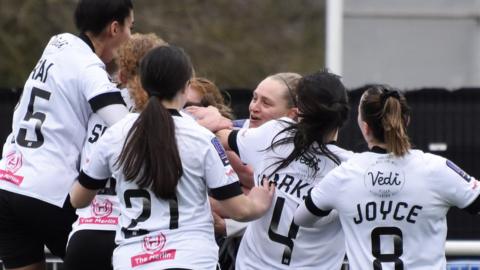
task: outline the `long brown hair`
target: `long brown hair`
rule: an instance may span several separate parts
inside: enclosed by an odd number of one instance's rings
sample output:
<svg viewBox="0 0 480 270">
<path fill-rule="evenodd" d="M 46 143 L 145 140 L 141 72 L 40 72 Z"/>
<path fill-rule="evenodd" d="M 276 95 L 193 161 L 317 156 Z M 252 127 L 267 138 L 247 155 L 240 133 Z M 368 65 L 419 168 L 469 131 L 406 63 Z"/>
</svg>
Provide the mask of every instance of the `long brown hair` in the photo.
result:
<svg viewBox="0 0 480 270">
<path fill-rule="evenodd" d="M 182 49 L 172 46 L 162 46 L 152 49 L 142 60 L 140 66 L 140 73 L 142 85 L 149 95 L 149 99 L 144 110 L 140 114 L 128 133 L 117 163 L 122 166 L 126 181 L 133 181 L 141 188 L 150 188 L 155 195 L 163 199 L 171 199 L 175 197 L 176 186 L 183 173 L 182 164 L 175 137 L 175 125 L 170 112 L 162 104 L 161 100 L 172 100 L 180 91 L 184 91 L 193 71 L 192 65 L 188 56 Z"/>
<path fill-rule="evenodd" d="M 347 119 L 350 108 L 348 101 L 348 96 L 345 87 L 338 76 L 325 70 L 302 77 L 299 81 L 295 93 L 297 94 L 296 101 L 298 107 L 300 120 L 296 123 L 288 123 L 286 128 L 275 136 L 269 149 L 273 150 L 279 146 L 292 143 L 294 147 L 293 151 L 284 159 L 272 164 L 277 166 L 275 170 L 269 175 L 272 176 L 281 169 L 286 167 L 292 162 L 300 159 L 304 160 L 306 164 L 316 164 L 317 160 L 315 156 L 322 155 L 330 159 L 337 164 L 340 164 L 340 158 L 327 148 L 328 136 L 339 129 Z M 314 176 L 320 170 L 317 166 L 312 166 Z M 282 133 L 286 133 L 287 137 L 277 140 L 275 139 Z"/>
<path fill-rule="evenodd" d="M 385 85 L 373 85 L 363 93 L 360 103 L 360 115 L 362 120 L 366 122 L 372 131 L 373 135 L 377 140 L 386 145 L 387 151 L 392 153 L 396 156 L 402 156 L 406 154 L 411 147 L 410 140 L 407 131 L 407 127 L 410 115 L 410 110 L 404 96 L 397 90 Z"/>
</svg>

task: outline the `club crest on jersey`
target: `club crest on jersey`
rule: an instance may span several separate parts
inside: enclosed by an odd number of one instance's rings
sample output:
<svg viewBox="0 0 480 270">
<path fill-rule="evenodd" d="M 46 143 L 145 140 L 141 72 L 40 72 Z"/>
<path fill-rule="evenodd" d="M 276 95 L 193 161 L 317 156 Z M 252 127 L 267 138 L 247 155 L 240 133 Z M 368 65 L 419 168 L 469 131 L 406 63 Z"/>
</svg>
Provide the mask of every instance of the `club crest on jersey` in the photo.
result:
<svg viewBox="0 0 480 270">
<path fill-rule="evenodd" d="M 24 176 L 15 175 L 15 174 L 22 166 L 22 154 L 18 152 L 18 154 L 16 151 L 12 151 L 5 156 L 5 170 L 0 169 L 0 180 L 4 180 L 14 184 L 16 185 L 20 185 L 23 181 Z"/>
<path fill-rule="evenodd" d="M 13 174 L 17 172 L 22 166 L 22 154 L 15 151 L 11 152 L 6 155 L 6 169 Z"/>
<path fill-rule="evenodd" d="M 92 214 L 97 217 L 104 217 L 108 216 L 112 213 L 113 209 L 113 204 L 110 200 L 106 199 L 103 199 L 95 198 L 92 203 Z"/>
<path fill-rule="evenodd" d="M 156 252 L 162 250 L 165 245 L 166 239 L 164 235 L 165 234 L 160 233 L 159 235 L 153 236 L 148 236 L 144 237 L 143 242 L 143 247 L 144 251 L 151 254 Z"/>
<path fill-rule="evenodd" d="M 404 185 L 405 181 L 405 177 L 403 171 L 399 170 L 396 165 L 395 162 L 389 159 L 380 159 L 375 162 L 370 168 L 368 168 L 364 176 L 364 184 L 367 189 L 373 194 L 379 197 L 383 198 L 387 198 L 392 196 L 396 194 L 401 191 Z"/>
<path fill-rule="evenodd" d="M 148 236 L 144 237 L 142 244 L 143 250 L 147 253 L 143 253 L 130 257 L 132 268 L 142 265 L 160 261 L 169 260 L 174 260 L 176 256 L 176 249 L 169 249 L 165 250 L 163 249 L 165 245 L 166 241 L 166 237 L 161 233 L 159 235 L 153 236 Z"/>
<path fill-rule="evenodd" d="M 104 225 L 109 226 L 118 224 L 118 215 L 114 214 L 112 216 L 113 210 L 113 203 L 108 199 L 96 196 L 91 204 L 90 209 L 92 216 L 86 217 L 79 217 L 79 224 L 91 224 Z"/>
<path fill-rule="evenodd" d="M 211 142 L 216 150 L 224 166 L 225 166 L 229 165 L 229 161 L 227 157 L 226 153 L 223 147 L 220 142 L 217 138 L 213 138 L 211 141 Z"/>
<path fill-rule="evenodd" d="M 469 175 L 454 163 L 452 161 L 448 160 L 446 160 L 446 165 L 456 173 L 462 177 L 465 181 L 470 182 L 472 178 L 470 175 Z"/>
</svg>

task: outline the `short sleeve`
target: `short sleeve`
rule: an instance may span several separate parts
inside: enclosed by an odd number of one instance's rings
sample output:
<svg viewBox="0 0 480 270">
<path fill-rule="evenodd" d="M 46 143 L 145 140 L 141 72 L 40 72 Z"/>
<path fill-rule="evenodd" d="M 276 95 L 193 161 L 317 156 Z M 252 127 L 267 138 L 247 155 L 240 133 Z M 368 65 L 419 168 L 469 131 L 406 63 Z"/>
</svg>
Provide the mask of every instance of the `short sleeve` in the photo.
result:
<svg viewBox="0 0 480 270">
<path fill-rule="evenodd" d="M 225 151 L 218 139 L 216 137 L 212 137 L 206 151 L 204 171 L 207 184 L 213 198 L 220 200 L 227 199 L 242 194 L 239 182 L 238 177 L 232 168 L 229 162 Z"/>
<path fill-rule="evenodd" d="M 84 96 L 90 104 L 94 112 L 106 106 L 114 104 L 125 104 L 120 91 L 110 80 L 107 73 L 104 68 L 97 64 L 93 64 L 84 69 L 85 70 L 80 82 L 82 92 Z"/>
<path fill-rule="evenodd" d="M 480 192 L 480 184 L 477 180 L 466 173 L 459 167 L 451 161 L 440 157 L 436 162 L 434 171 L 434 177 L 438 180 L 437 191 L 439 192 L 449 205 L 455 206 L 459 208 L 464 208 L 468 206 L 477 199 Z"/>
<path fill-rule="evenodd" d="M 238 153 L 240 158 L 244 163 L 252 165 L 259 164 L 263 157 L 262 151 L 268 148 L 271 144 L 273 139 L 278 132 L 278 128 L 276 128 L 279 121 L 277 120 L 273 120 L 266 123 L 259 127 L 255 128 L 243 128 L 234 133 L 235 138 L 229 138 L 229 144 L 232 149 L 238 149 Z M 232 148 L 232 142 L 235 144 Z"/>
<path fill-rule="evenodd" d="M 109 151 L 112 147 L 109 142 L 112 142 L 111 138 L 108 138 L 113 134 L 108 131 L 99 139 L 97 143 L 92 146 L 92 151 L 85 163 L 82 169 L 81 175 L 79 180 L 81 184 L 88 188 L 94 189 L 101 188 L 105 185 L 108 179 L 112 174 L 110 166 L 110 155 Z"/>
<path fill-rule="evenodd" d="M 339 166 L 331 171 L 312 189 L 310 195 L 306 199 L 306 205 L 310 212 L 319 215 L 323 215 L 322 212 L 328 211 L 336 208 L 336 198 L 341 197 L 339 193 L 341 180 L 340 180 L 342 173 L 343 167 Z"/>
</svg>

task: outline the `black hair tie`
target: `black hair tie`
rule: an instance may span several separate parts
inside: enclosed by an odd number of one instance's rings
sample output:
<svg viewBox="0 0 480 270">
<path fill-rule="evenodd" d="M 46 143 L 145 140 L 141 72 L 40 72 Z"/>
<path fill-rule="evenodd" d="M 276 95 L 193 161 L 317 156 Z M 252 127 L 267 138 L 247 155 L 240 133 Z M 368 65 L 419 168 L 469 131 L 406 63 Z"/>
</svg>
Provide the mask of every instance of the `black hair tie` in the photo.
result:
<svg viewBox="0 0 480 270">
<path fill-rule="evenodd" d="M 391 97 L 398 99 L 396 100 L 400 100 L 400 95 L 398 91 L 396 90 L 389 90 L 385 89 L 380 96 L 382 107 L 390 96 Z"/>
<path fill-rule="evenodd" d="M 147 91 L 149 96 L 150 97 L 154 96 L 156 97 L 160 97 L 162 96 L 160 92 L 154 91 Z"/>
</svg>

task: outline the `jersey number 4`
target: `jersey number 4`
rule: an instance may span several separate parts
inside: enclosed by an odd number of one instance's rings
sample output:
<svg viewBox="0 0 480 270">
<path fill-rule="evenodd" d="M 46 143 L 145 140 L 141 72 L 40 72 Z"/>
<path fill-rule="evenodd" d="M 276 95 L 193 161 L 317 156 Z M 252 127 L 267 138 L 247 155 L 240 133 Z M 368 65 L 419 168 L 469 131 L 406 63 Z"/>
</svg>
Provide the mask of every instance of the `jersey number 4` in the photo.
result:
<svg viewBox="0 0 480 270">
<path fill-rule="evenodd" d="M 273 241 L 281 244 L 285 246 L 284 252 L 282 258 L 281 263 L 285 265 L 290 265 L 291 258 L 294 245 L 293 239 L 295 239 L 298 232 L 299 228 L 293 221 L 291 222 L 287 236 L 281 235 L 277 233 L 278 227 L 280 220 L 281 215 L 285 202 L 285 198 L 278 197 L 275 204 L 271 222 L 268 233 L 269 238 Z"/>
<path fill-rule="evenodd" d="M 33 87 L 31 92 L 30 99 L 28 106 L 27 111 L 23 120 L 27 122 L 31 120 L 37 120 L 34 127 L 34 131 L 36 136 L 36 140 L 27 140 L 27 128 L 20 128 L 18 135 L 16 139 L 18 145 L 29 148 L 37 148 L 41 146 L 44 142 L 44 138 L 41 132 L 41 127 L 46 118 L 46 114 L 41 112 L 34 112 L 34 104 L 37 97 L 49 101 L 51 93 L 47 91 L 34 87 Z"/>
</svg>

